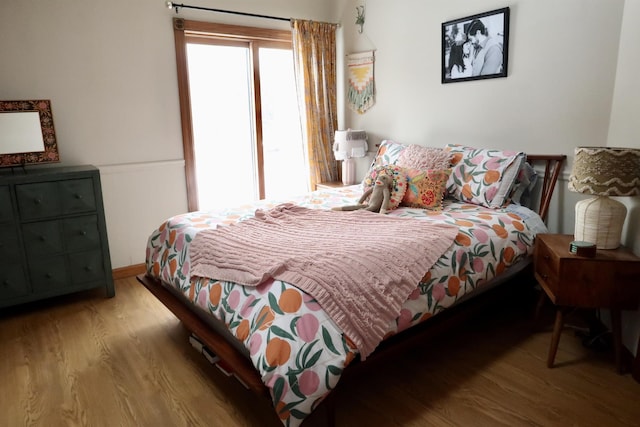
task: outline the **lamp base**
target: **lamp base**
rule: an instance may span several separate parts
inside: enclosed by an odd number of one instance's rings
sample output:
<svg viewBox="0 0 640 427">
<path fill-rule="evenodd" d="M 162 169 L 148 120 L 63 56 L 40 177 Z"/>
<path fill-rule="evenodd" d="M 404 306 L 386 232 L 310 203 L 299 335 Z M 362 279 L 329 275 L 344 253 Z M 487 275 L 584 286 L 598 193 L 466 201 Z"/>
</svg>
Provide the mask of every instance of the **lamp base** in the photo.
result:
<svg viewBox="0 0 640 427">
<path fill-rule="evenodd" d="M 614 249 L 620 246 L 623 227 L 627 210 L 624 204 L 605 196 L 600 196 L 576 202 L 575 213 L 576 218 L 574 236 L 576 241 L 584 241 L 596 244 L 597 249 Z"/>
<path fill-rule="evenodd" d="M 352 185 L 356 183 L 355 176 L 355 163 L 352 158 L 348 158 L 343 160 L 342 169 L 342 181 L 344 185 Z"/>
</svg>

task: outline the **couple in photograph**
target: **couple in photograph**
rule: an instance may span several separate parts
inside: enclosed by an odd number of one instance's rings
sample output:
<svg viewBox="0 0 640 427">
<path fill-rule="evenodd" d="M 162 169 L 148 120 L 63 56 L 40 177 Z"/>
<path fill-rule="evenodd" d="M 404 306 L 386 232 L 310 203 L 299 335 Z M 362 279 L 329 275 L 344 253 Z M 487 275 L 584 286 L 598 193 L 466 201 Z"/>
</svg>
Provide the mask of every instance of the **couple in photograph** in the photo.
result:
<svg viewBox="0 0 640 427">
<path fill-rule="evenodd" d="M 451 30 L 449 60 L 447 70 L 452 78 L 470 77 L 488 75 L 499 73 L 502 71 L 503 61 L 503 44 L 498 35 L 494 36 L 490 35 L 488 29 L 480 19 L 475 19 L 468 23 L 464 24 L 463 31 L 460 31 L 459 24 L 454 25 Z"/>
</svg>

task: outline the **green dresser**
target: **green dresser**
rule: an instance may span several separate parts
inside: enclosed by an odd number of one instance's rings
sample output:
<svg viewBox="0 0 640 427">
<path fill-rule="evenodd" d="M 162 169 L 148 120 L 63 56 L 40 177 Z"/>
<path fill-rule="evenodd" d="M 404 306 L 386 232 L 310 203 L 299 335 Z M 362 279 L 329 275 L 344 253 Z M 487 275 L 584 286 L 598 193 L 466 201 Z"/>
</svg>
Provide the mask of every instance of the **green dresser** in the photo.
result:
<svg viewBox="0 0 640 427">
<path fill-rule="evenodd" d="M 91 165 L 70 167 L 39 167 L 31 169 L 0 170 L 0 308 L 54 296 L 97 287 L 105 287 L 107 296 L 111 297 L 115 295 L 106 229 L 99 170 Z"/>
</svg>

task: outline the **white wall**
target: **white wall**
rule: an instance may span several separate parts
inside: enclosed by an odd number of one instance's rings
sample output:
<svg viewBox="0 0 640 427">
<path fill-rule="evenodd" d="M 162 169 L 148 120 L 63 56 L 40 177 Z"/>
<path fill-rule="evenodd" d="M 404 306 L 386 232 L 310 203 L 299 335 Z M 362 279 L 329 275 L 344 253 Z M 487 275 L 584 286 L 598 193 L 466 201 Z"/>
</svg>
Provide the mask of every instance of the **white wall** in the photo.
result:
<svg viewBox="0 0 640 427">
<path fill-rule="evenodd" d="M 640 67 L 640 49 L 637 44 L 640 39 L 640 28 L 636 18 L 640 16 L 640 0 L 626 0 L 625 3 L 620 42 L 616 79 L 607 145 L 621 147 L 632 147 L 640 149 L 640 120 L 638 120 L 640 113 L 640 82 L 637 71 Z M 625 239 L 623 243 L 628 247 L 632 248 L 636 254 L 640 254 L 640 196 L 631 198 L 618 198 L 627 206 L 628 211 L 623 235 Z M 640 312 L 622 312 L 623 332 L 623 343 L 636 355 L 640 334 Z"/>
<path fill-rule="evenodd" d="M 640 16 L 640 0 L 626 0 L 624 10 L 616 79 L 607 146 L 640 148 L 640 90 L 640 79 L 638 79 L 638 71 L 640 67 L 640 49 L 637 44 L 640 39 L 640 29 L 636 18 Z M 625 230 L 625 245 L 633 248 L 636 253 L 640 254 L 640 197 L 620 198 L 619 200 L 627 205 L 628 213 Z"/>
<path fill-rule="evenodd" d="M 114 0 L 106 2 L 95 0 L 22 0 L 17 2 L 5 2 L 0 17 L 0 100 L 50 98 L 62 165 L 95 164 L 101 171 L 112 264 L 116 268 L 144 262 L 146 240 L 151 231 L 166 218 L 187 211 L 185 180 L 172 20 L 176 13 L 166 8 L 164 0 Z M 329 5 L 313 0 L 236 0 L 196 0 L 185 4 L 277 16 L 329 21 Z M 182 9 L 179 16 L 190 19 L 258 26 L 290 27 L 285 22 Z"/>
<path fill-rule="evenodd" d="M 566 154 L 572 162 L 574 147 L 581 145 L 606 145 L 614 84 L 624 0 L 601 1 L 597 0 L 514 0 L 509 2 L 488 0 L 470 2 L 462 0 L 404 0 L 391 3 L 384 0 L 344 0 L 341 9 L 346 53 L 376 48 L 375 68 L 377 104 L 363 116 L 346 110 L 346 127 L 366 129 L 374 143 L 387 138 L 404 142 L 440 147 L 449 142 L 481 147 L 520 149 L 531 153 Z M 508 78 L 441 84 L 441 23 L 500 8 L 510 6 Z M 551 209 L 563 216 L 549 219 L 553 231 L 573 233 L 575 195 L 560 188 L 556 197 L 562 204 Z M 363 34 L 357 34 L 355 27 L 355 6 L 366 4 L 366 21 Z M 361 162 L 357 173 L 365 173 L 366 162 Z M 561 181 L 558 187 L 566 187 L 566 181 Z"/>
</svg>

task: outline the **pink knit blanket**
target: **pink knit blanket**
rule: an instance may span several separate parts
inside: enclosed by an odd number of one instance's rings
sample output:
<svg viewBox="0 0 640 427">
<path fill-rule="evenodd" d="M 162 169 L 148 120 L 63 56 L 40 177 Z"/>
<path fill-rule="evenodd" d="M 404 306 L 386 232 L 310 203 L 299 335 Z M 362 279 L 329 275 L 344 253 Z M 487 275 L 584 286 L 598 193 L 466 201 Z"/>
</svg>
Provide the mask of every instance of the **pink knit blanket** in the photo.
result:
<svg viewBox="0 0 640 427">
<path fill-rule="evenodd" d="M 269 279 L 283 280 L 299 288 L 315 298 L 322 307 L 347 336 L 355 343 L 364 359 L 374 350 L 383 338 L 389 323 L 398 317 L 402 305 L 427 271 L 451 245 L 457 233 L 457 226 L 431 224 L 424 220 L 386 216 L 362 210 L 347 212 L 309 209 L 291 204 L 284 204 L 267 211 L 258 210 L 253 218 L 229 226 L 198 232 L 190 246 L 191 275 L 255 286 Z"/>
</svg>

